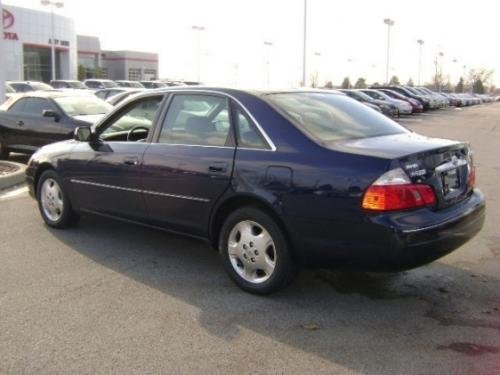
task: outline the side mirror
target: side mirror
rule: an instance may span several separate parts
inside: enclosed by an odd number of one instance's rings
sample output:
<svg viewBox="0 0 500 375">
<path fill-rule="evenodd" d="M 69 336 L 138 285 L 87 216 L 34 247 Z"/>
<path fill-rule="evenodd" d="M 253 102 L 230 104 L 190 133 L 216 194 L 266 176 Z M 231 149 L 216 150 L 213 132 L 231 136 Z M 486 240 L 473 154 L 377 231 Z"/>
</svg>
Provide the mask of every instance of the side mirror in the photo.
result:
<svg viewBox="0 0 500 375">
<path fill-rule="evenodd" d="M 89 142 L 91 139 L 92 135 L 91 128 L 87 126 L 80 126 L 80 127 L 75 128 L 74 139 L 81 142 Z"/>
<path fill-rule="evenodd" d="M 43 110 L 42 114 L 44 118 L 45 117 L 50 118 L 54 118 L 54 119 L 56 122 L 60 120 L 60 114 L 53 110 Z"/>
</svg>

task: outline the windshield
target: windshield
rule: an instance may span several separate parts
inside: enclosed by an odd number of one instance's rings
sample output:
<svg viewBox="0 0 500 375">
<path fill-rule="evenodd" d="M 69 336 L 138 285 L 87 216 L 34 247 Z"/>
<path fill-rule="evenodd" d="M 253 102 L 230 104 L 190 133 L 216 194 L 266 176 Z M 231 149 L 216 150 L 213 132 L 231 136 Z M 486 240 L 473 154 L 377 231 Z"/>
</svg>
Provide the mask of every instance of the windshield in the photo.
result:
<svg viewBox="0 0 500 375">
<path fill-rule="evenodd" d="M 96 115 L 105 114 L 110 111 L 114 107 L 96 97 L 88 95 L 90 96 L 73 96 L 54 98 L 56 102 L 63 110 L 67 115 L 71 116 L 75 116 Z"/>
<path fill-rule="evenodd" d="M 78 81 L 70 81 L 72 82 L 68 82 L 68 83 L 71 88 L 80 89 L 86 89 L 86 87 L 82 82 Z"/>
<path fill-rule="evenodd" d="M 7 84 L 6 87 L 6 93 L 14 93 L 15 91 L 11 86 Z"/>
<path fill-rule="evenodd" d="M 49 90 L 53 90 L 53 86 L 52 88 L 50 85 L 40 82 L 31 82 L 30 84 L 33 88 L 34 90 L 38 91 Z"/>
<path fill-rule="evenodd" d="M 278 93 L 265 96 L 272 105 L 282 112 L 297 126 L 321 143 L 350 139 L 374 137 L 409 132 L 407 130 L 385 116 L 350 98 L 343 95 L 324 93 Z"/>
</svg>

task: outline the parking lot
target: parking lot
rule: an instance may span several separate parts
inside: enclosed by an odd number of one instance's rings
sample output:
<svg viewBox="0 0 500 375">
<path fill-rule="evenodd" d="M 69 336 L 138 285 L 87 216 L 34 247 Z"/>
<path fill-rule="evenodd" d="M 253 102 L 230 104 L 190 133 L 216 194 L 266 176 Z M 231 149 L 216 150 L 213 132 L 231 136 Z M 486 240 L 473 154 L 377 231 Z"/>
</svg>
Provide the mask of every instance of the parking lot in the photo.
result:
<svg viewBox="0 0 500 375">
<path fill-rule="evenodd" d="M 99 218 L 84 218 L 76 228 L 64 231 L 53 230 L 44 225 L 34 202 L 23 189 L 9 192 L 0 199 L 0 373 L 201 373 L 285 373 L 299 374 L 316 373 L 425 374 L 442 373 L 465 374 L 499 374 L 500 368 L 500 208 L 498 193 L 500 182 L 499 145 L 500 133 L 500 103 L 468 108 L 441 110 L 401 119 L 401 123 L 424 135 L 471 141 L 475 154 L 479 187 L 486 193 L 488 208 L 485 226 L 480 235 L 452 254 L 428 266 L 394 275 L 330 271 L 303 271 L 289 289 L 268 297 L 259 297 L 242 292 L 226 276 L 216 254 L 200 242 Z"/>
</svg>

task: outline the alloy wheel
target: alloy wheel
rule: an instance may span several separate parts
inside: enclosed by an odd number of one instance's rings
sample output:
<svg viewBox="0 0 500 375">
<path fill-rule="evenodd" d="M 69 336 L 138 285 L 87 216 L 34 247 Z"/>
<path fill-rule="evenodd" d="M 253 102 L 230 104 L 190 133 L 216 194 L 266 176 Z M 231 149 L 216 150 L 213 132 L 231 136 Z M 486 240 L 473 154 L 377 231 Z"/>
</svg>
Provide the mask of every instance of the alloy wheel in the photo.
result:
<svg viewBox="0 0 500 375">
<path fill-rule="evenodd" d="M 63 214 L 64 206 L 62 191 L 57 181 L 51 178 L 47 178 L 43 183 L 40 192 L 40 198 L 43 211 L 47 218 L 52 221 L 56 222 L 60 219 Z"/>
<path fill-rule="evenodd" d="M 275 270 L 277 253 L 276 252 L 274 241 L 269 232 L 261 225 L 253 221 L 247 220 L 238 223 L 234 226 L 229 235 L 228 246 L 229 259 L 232 266 L 239 276 L 250 283 L 257 284 L 263 283 L 269 279 Z"/>
</svg>

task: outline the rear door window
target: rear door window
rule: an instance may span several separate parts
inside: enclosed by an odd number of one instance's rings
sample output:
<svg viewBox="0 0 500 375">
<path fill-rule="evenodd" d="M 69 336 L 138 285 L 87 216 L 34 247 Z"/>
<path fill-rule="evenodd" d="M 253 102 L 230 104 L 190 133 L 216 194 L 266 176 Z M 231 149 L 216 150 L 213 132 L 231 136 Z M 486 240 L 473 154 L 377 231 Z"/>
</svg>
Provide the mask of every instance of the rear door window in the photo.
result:
<svg viewBox="0 0 500 375">
<path fill-rule="evenodd" d="M 24 111 L 24 108 L 26 103 L 28 99 L 24 98 L 15 102 L 8 110 L 8 112 L 15 112 L 20 113 Z"/>
<path fill-rule="evenodd" d="M 268 147 L 263 137 L 257 129 L 256 126 L 246 113 L 239 107 L 235 107 L 234 112 L 234 120 L 236 125 L 237 131 L 238 147 L 260 149 L 264 149 L 268 148 Z"/>
</svg>

